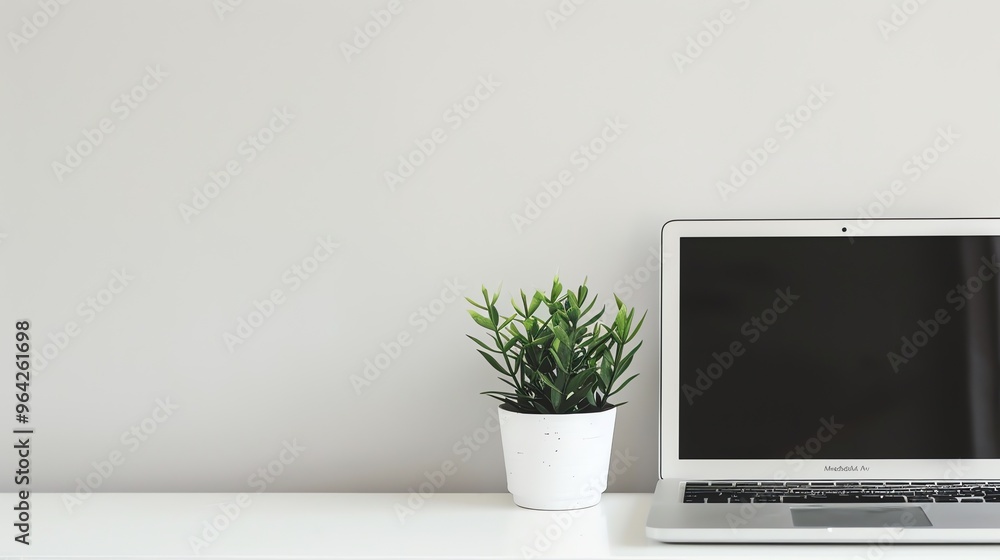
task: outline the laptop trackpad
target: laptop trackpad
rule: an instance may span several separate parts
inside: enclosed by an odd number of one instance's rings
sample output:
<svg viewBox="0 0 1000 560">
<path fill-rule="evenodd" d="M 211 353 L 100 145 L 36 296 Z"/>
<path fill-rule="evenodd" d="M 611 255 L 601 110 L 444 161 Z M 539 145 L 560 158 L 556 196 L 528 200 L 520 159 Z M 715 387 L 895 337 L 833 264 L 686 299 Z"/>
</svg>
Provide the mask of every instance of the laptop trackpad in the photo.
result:
<svg viewBox="0 0 1000 560">
<path fill-rule="evenodd" d="M 882 527 L 886 526 L 905 527 L 928 527 L 932 525 L 920 506 L 888 507 L 875 506 L 873 507 L 792 507 L 791 512 L 794 526 L 799 527 Z"/>
</svg>

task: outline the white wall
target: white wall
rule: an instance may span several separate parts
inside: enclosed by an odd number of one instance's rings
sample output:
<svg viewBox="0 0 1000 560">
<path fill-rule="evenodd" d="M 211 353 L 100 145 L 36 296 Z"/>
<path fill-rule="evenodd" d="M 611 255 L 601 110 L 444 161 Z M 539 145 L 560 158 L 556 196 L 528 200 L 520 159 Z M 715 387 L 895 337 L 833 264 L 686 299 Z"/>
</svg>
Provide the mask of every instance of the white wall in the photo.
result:
<svg viewBox="0 0 1000 560">
<path fill-rule="evenodd" d="M 346 58 L 342 47 L 389 2 L 247 2 L 220 17 L 209 1 L 70 2 L 25 41 L 12 38 L 41 7 L 24 0 L 0 4 L 0 27 L 9 41 L 0 51 L 3 150 L 0 154 L 0 347 L 11 360 L 14 319 L 30 318 L 37 352 L 73 321 L 79 329 L 47 364 L 36 363 L 32 387 L 33 488 L 68 492 L 89 475 L 106 491 L 240 491 L 264 485 L 251 475 L 279 456 L 285 441 L 304 448 L 266 488 L 277 491 L 406 491 L 449 459 L 458 465 L 442 491 L 503 491 L 504 476 L 498 435 L 474 451 L 462 438 L 486 435 L 493 403 L 478 392 L 500 386 L 466 338 L 475 329 L 462 303 L 447 304 L 432 324 L 410 319 L 455 280 L 466 295 L 503 281 L 506 289 L 545 287 L 557 270 L 568 284 L 584 279 L 605 297 L 614 289 L 650 317 L 634 370 L 644 374 L 625 391 L 614 448 L 635 459 L 611 485 L 615 491 L 651 491 L 656 475 L 658 276 L 645 269 L 663 221 L 680 217 L 854 217 L 899 179 L 888 216 L 978 216 L 996 214 L 1000 79 L 1000 4 L 986 0 L 927 3 L 885 38 L 878 23 L 893 16 L 893 1 L 587 1 L 554 27 L 546 14 L 572 2 L 409 1 L 362 51 Z M 222 337 L 276 288 L 285 302 L 232 353 Z M 394 191 L 383 175 L 436 128 L 447 139 Z M 413 340 L 372 384 L 357 394 L 350 379 L 404 331 Z M 180 208 L 232 159 L 242 170 L 200 213 L 185 221 Z M 775 151 L 738 192 L 722 198 L 717 185 L 770 137 Z M 574 181 L 520 232 L 511 219 L 566 169 Z M 311 254 L 320 237 L 341 246 L 295 291 L 282 275 Z M 573 152 L 603 132 L 609 118 L 628 127 L 584 170 Z M 269 124 L 276 108 L 295 116 L 253 160 L 240 144 Z M 735 19 L 688 65 L 675 60 L 724 9 Z M 104 119 L 110 133 L 71 171 L 52 169 Z M 909 161 L 949 127 L 958 137 L 919 177 Z M 151 417 L 158 398 L 177 405 L 144 441 L 121 435 Z M 781 119 L 809 100 L 814 87 L 833 92 L 825 102 L 813 97 L 810 118 L 790 135 Z M 459 128 L 450 107 L 478 91 L 485 98 Z M 165 73 L 133 92 L 146 98 L 127 111 L 119 98 L 141 83 L 149 67 Z M 109 284 L 120 292 L 99 312 L 86 306 Z M 122 459 L 106 480 L 91 472 L 114 452 Z M 4 426 L 13 425 L 12 397 L 5 397 Z M 123 288 L 111 278 L 123 269 L 134 278 Z M 13 471 L 14 454 L 0 453 L 3 472 Z M 632 275 L 648 280 L 633 288 L 625 284 Z M 480 80 L 498 82 L 490 95 Z"/>
</svg>

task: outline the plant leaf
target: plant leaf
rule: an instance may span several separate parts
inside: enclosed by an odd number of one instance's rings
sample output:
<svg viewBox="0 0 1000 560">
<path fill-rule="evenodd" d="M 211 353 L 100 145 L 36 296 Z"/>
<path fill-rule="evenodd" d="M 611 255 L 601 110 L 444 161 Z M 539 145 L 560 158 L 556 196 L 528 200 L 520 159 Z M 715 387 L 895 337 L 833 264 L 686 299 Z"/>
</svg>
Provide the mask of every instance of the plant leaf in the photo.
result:
<svg viewBox="0 0 1000 560">
<path fill-rule="evenodd" d="M 552 380 L 547 376 L 543 374 L 539 374 L 537 377 L 542 383 L 552 390 L 556 391 L 556 392 L 562 394 L 558 387 L 556 387 Z"/>
<path fill-rule="evenodd" d="M 496 325 L 492 321 L 473 310 L 468 310 L 474 321 L 481 326 L 488 329 L 492 331 L 496 329 Z"/>
<path fill-rule="evenodd" d="M 550 300 L 554 303 L 562 292 L 563 287 L 559 280 L 558 275 L 554 279 L 550 296 Z"/>
<path fill-rule="evenodd" d="M 501 351 L 497 349 L 486 344 L 480 340 L 472 336 L 467 334 L 466 336 L 475 342 L 487 351 L 495 353 L 501 353 Z"/>
<path fill-rule="evenodd" d="M 638 376 L 638 373 L 630 377 L 620 385 L 612 392 L 607 395 L 609 397 L 619 392 L 627 386 L 629 382 L 630 382 Z"/>
<path fill-rule="evenodd" d="M 506 353 L 510 351 L 513 346 L 521 340 L 518 336 L 513 336 L 509 338 L 502 348 L 502 353 L 506 354 Z"/>
<path fill-rule="evenodd" d="M 606 393 L 610 389 L 611 381 L 611 370 L 613 359 L 608 351 L 605 349 L 602 356 L 600 368 L 598 376 L 599 376 L 601 382 L 601 386 Z"/>
<path fill-rule="evenodd" d="M 549 353 L 554 359 L 556 363 L 557 367 L 559 371 L 568 371 L 564 363 L 559 356 L 557 351 L 553 348 L 549 348 Z"/>
<path fill-rule="evenodd" d="M 528 304 L 527 313 L 530 316 L 535 312 L 540 304 L 544 300 L 544 295 L 540 292 L 536 290 L 531 300 Z"/>
<path fill-rule="evenodd" d="M 490 364 L 495 369 L 501 373 L 508 376 L 512 376 L 511 372 L 510 372 L 503 368 L 495 358 L 489 354 L 481 350 L 477 350 Z"/>
<path fill-rule="evenodd" d="M 579 327 L 584 329 L 597 322 L 602 316 L 605 311 L 604 307 L 595 315 L 586 320 L 583 324 L 579 325 Z M 590 309 L 588 306 L 588 309 L 581 312 L 581 314 L 585 314 Z"/>
<path fill-rule="evenodd" d="M 579 303 L 577 298 L 575 294 L 571 291 L 567 291 L 566 294 L 567 300 L 569 304 L 569 310 L 574 308 L 579 309 Z"/>
<path fill-rule="evenodd" d="M 638 333 L 646 317 L 647 313 L 645 311 L 638 323 L 633 331 L 628 336 L 625 341 L 627 343 L 631 341 Z"/>
<path fill-rule="evenodd" d="M 520 387 L 516 385 L 512 382 L 509 380 L 502 377 L 498 377 L 498 379 L 508 385 L 514 389 L 516 393 L 520 391 Z"/>
<path fill-rule="evenodd" d="M 465 300 L 472 305 L 479 309 L 486 311 L 488 310 L 487 307 L 483 305 L 478 303 L 474 300 L 466 296 Z"/>
<path fill-rule="evenodd" d="M 572 347 L 572 344 L 568 335 L 565 330 L 559 325 L 553 326 L 552 332 L 556 339 L 560 341 L 560 343 L 568 347 Z"/>
<path fill-rule="evenodd" d="M 516 300 L 512 298 L 511 301 L 512 307 L 514 308 L 518 315 L 522 317 L 527 318 L 527 315 L 524 310 L 520 308 L 517 304 Z"/>
</svg>

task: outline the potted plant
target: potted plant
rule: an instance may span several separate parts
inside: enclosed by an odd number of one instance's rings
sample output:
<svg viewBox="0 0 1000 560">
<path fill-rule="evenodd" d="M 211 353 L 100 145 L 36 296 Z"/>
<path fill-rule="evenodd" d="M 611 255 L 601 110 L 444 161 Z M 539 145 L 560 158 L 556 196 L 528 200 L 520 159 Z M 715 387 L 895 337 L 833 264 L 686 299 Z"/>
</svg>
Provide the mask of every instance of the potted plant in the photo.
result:
<svg viewBox="0 0 1000 560">
<path fill-rule="evenodd" d="M 537 290 L 530 299 L 521 290 L 519 303 L 512 298 L 513 314 L 501 315 L 496 305 L 500 292 L 491 295 L 484 286 L 482 303 L 466 298 L 474 308 L 469 310 L 473 320 L 490 333 L 486 341 L 468 335 L 477 345 L 479 352 L 509 388 L 501 391 L 486 391 L 482 393 L 500 401 L 499 419 L 508 487 L 516 504 L 525 508 L 551 510 L 577 509 L 597 505 L 606 486 L 617 405 L 608 401 L 637 375 L 622 379 L 642 341 L 627 349 L 644 322 L 645 314 L 633 328 L 634 313 L 616 295 L 617 312 L 609 325 L 600 321 L 606 309 L 592 313 L 597 298 L 590 299 L 586 281 L 575 290 L 564 291 L 557 275 L 548 294 Z"/>
</svg>

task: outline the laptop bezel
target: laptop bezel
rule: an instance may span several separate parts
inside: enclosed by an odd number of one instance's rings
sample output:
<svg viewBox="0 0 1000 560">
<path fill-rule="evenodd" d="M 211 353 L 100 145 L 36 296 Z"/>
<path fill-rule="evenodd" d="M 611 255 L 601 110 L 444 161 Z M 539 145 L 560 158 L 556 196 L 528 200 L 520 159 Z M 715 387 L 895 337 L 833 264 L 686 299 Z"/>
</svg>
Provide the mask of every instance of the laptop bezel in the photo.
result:
<svg viewBox="0 0 1000 560">
<path fill-rule="evenodd" d="M 984 235 L 1000 237 L 1000 218 L 909 219 L 871 219 L 729 220 L 671 220 L 661 229 L 661 316 L 659 430 L 659 475 L 661 479 L 704 480 L 782 480 L 809 479 L 813 480 L 892 479 L 942 480 L 965 479 L 1000 479 L 1000 459 L 808 460 L 798 458 L 771 460 L 680 460 L 679 455 L 678 404 L 680 395 L 679 378 L 679 267 L 680 239 L 686 237 L 835 237 Z M 829 467 L 858 467 L 858 470 L 825 470 Z"/>
</svg>

